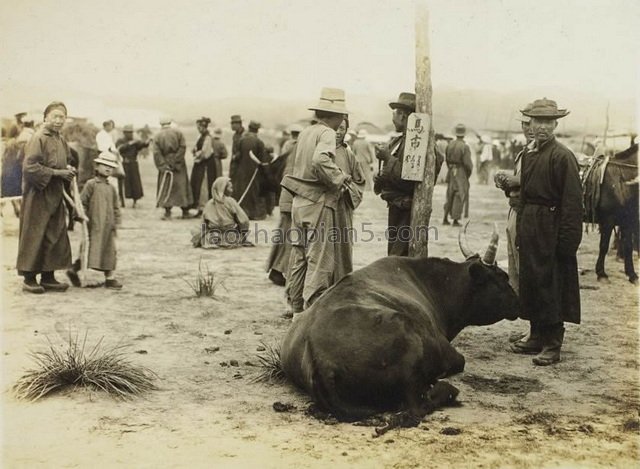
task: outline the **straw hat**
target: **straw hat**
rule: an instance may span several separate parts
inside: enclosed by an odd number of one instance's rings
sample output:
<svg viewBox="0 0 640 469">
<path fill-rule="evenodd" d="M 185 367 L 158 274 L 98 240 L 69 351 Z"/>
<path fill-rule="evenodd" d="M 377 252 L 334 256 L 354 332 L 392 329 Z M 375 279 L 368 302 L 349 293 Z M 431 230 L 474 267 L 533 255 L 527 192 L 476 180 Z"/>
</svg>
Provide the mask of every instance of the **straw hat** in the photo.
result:
<svg viewBox="0 0 640 469">
<path fill-rule="evenodd" d="M 458 136 L 464 136 L 466 133 L 466 128 L 464 124 L 457 124 L 455 128 L 455 135 Z"/>
<path fill-rule="evenodd" d="M 109 167 L 114 168 L 118 168 L 118 161 L 117 156 L 110 152 L 106 151 L 99 154 L 99 156 L 93 162 L 97 164 L 102 164 Z"/>
<path fill-rule="evenodd" d="M 403 92 L 399 94 L 397 101 L 389 103 L 389 107 L 392 109 L 401 108 L 406 109 L 412 112 L 415 112 L 416 106 L 416 94 L 407 92 Z"/>
<path fill-rule="evenodd" d="M 345 106 L 345 94 L 343 90 L 335 88 L 322 88 L 318 105 L 307 108 L 310 110 L 319 111 L 323 111 L 338 114 L 348 114 L 348 111 Z"/>
<path fill-rule="evenodd" d="M 565 109 L 559 109 L 556 102 L 546 98 L 535 100 L 531 105 L 531 109 L 520 110 L 522 114 L 528 117 L 532 117 L 552 119 L 558 119 L 564 117 L 570 113 Z"/>
</svg>

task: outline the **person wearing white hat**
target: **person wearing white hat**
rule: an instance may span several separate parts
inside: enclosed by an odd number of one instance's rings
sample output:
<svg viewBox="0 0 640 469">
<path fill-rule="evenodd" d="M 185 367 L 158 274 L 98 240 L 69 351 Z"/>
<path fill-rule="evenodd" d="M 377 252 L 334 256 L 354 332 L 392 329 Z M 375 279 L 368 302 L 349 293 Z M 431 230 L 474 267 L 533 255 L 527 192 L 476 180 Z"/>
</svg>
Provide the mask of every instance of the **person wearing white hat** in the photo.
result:
<svg viewBox="0 0 640 469">
<path fill-rule="evenodd" d="M 122 284 L 115 278 L 114 273 L 116 266 L 116 227 L 120 225 L 121 220 L 117 194 L 115 188 L 107 181 L 114 169 L 118 167 L 118 157 L 110 152 L 103 152 L 94 160 L 95 170 L 95 177 L 88 180 L 85 184 L 80 197 L 85 213 L 88 218 L 89 237 L 88 254 L 88 265 L 83 267 L 104 272 L 105 279 L 105 287 L 111 289 L 118 290 L 122 288 Z M 67 272 L 68 277 L 73 285 L 77 287 L 81 286 L 77 272 L 82 268 L 78 258 Z"/>
<path fill-rule="evenodd" d="M 338 280 L 335 274 L 335 264 L 336 248 L 328 235 L 335 226 L 335 212 L 338 202 L 350 179 L 334 161 L 336 149 L 336 131 L 348 113 L 345 104 L 345 94 L 343 90 L 332 88 L 323 88 L 318 103 L 308 109 L 315 111 L 316 123 L 304 129 L 299 135 L 292 173 L 285 176 L 282 181 L 281 186 L 293 194 L 291 243 L 292 245 L 286 291 L 291 304 L 292 314 L 298 313 L 313 303 L 321 294 Z"/>
</svg>

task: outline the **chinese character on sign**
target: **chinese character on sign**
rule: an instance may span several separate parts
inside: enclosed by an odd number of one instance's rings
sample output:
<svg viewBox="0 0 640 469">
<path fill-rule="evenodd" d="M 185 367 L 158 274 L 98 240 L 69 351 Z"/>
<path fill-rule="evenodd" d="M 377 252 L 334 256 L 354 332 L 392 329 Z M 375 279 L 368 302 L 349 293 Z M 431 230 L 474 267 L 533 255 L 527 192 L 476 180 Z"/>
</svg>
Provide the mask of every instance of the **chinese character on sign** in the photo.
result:
<svg viewBox="0 0 640 469">
<path fill-rule="evenodd" d="M 403 156 L 402 179 L 414 181 L 422 181 L 424 176 L 429 136 L 430 124 L 430 118 L 428 114 L 418 113 L 412 113 L 408 119 L 405 140 L 406 143 Z"/>
</svg>

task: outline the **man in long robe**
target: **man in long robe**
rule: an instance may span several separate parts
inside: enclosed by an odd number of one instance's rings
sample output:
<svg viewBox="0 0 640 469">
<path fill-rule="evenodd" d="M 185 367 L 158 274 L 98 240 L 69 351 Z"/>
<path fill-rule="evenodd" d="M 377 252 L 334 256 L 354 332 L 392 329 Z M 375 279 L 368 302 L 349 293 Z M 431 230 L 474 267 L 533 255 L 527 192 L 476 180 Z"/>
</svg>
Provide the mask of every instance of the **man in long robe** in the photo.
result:
<svg viewBox="0 0 640 469">
<path fill-rule="evenodd" d="M 564 322 L 580 323 L 580 300 L 576 253 L 582 237 L 582 191 L 577 160 L 570 150 L 557 141 L 553 133 L 559 118 L 566 116 L 569 112 L 558 108 L 556 102 L 545 98 L 534 102 L 530 110 L 521 112 L 531 118 L 531 130 L 535 136 L 535 147 L 523 157 L 521 171 L 521 208 L 517 223 L 520 276 L 519 286 L 522 309 L 521 317 L 530 321 L 530 332 L 528 336 L 512 344 L 511 349 L 517 353 L 537 354 L 533 359 L 534 364 L 544 366 L 558 362 L 564 338 Z"/>
<path fill-rule="evenodd" d="M 233 178 L 239 159 L 239 143 L 245 132 L 245 129 L 242 124 L 242 119 L 240 115 L 232 115 L 230 119 L 230 125 L 233 132 L 232 141 L 231 155 L 231 159 L 229 169 L 229 177 Z"/>
<path fill-rule="evenodd" d="M 157 185 L 158 203 L 166 210 L 162 218 L 166 220 L 171 219 L 171 210 L 174 205 L 182 208 L 182 218 L 190 218 L 189 209 L 193 203 L 192 191 L 189 183 L 185 159 L 186 146 L 183 134 L 177 129 L 171 128 L 171 119 L 165 118 L 160 120 L 161 128 L 154 140 L 153 152 L 155 165 L 159 171 Z"/>
<path fill-rule="evenodd" d="M 323 88 L 319 104 L 309 109 L 315 111 L 316 123 L 306 128 L 300 133 L 296 149 L 295 163 L 291 174 L 283 178 L 282 187 L 293 194 L 292 211 L 291 254 L 286 289 L 290 301 L 293 314 L 299 313 L 308 307 L 326 290 L 337 281 L 335 269 L 335 247 L 328 234 L 336 227 L 335 213 L 342 190 L 346 190 L 345 184 L 352 179 L 344 173 L 335 162 L 336 138 L 336 131 L 347 113 L 343 90 L 328 88 Z"/>
<path fill-rule="evenodd" d="M 207 117 L 202 117 L 196 121 L 200 135 L 195 145 L 192 149 L 194 161 L 191 174 L 191 184 L 194 201 L 194 206 L 198 211 L 196 215 L 198 218 L 202 213 L 203 207 L 212 196 L 211 189 L 216 178 L 222 175 L 216 173 L 215 159 L 213 157 L 213 141 L 208 129 L 209 123 L 212 121 Z"/>
<path fill-rule="evenodd" d="M 449 143 L 446 150 L 446 163 L 448 168 L 446 200 L 444 209 L 444 213 L 443 225 L 449 225 L 448 214 L 453 218 L 453 226 L 460 226 L 459 220 L 461 219 L 464 205 L 469 196 L 469 179 L 473 170 L 473 165 L 469 146 L 464 141 L 464 137 L 466 132 L 466 128 L 463 124 L 458 124 L 455 129 L 456 139 Z"/>
<path fill-rule="evenodd" d="M 144 196 L 138 161 L 138 154 L 145 148 L 149 146 L 149 141 L 144 142 L 134 138 L 134 130 L 132 125 L 126 125 L 123 129 L 123 137 L 116 142 L 116 147 L 123 160 L 123 166 L 125 174 L 124 181 L 124 196 L 128 199 L 133 199 L 133 206 L 135 209 L 137 201 Z"/>
<path fill-rule="evenodd" d="M 259 123 L 251 121 L 248 127 L 248 131 L 241 138 L 236 148 L 237 152 L 234 171 L 231 177 L 234 190 L 234 197 L 240 204 L 251 220 L 263 220 L 266 216 L 266 205 L 262 193 L 264 181 L 261 167 L 266 161 L 265 143 L 258 137 Z"/>
<path fill-rule="evenodd" d="M 65 181 L 71 181 L 75 175 L 75 170 L 68 165 L 70 154 L 69 147 L 60 134 L 66 119 L 67 109 L 62 102 L 53 102 L 46 107 L 44 115 L 44 126 L 36 132 L 26 145 L 23 167 L 23 202 L 20 216 L 17 267 L 18 273 L 24 277 L 23 290 L 32 293 L 42 293 L 46 291 L 65 291 L 69 285 L 55 280 L 54 271 L 69 268 L 71 264 L 71 249 L 68 236 L 63 193 Z M 36 280 L 37 274 L 41 274 L 40 285 Z"/>
</svg>

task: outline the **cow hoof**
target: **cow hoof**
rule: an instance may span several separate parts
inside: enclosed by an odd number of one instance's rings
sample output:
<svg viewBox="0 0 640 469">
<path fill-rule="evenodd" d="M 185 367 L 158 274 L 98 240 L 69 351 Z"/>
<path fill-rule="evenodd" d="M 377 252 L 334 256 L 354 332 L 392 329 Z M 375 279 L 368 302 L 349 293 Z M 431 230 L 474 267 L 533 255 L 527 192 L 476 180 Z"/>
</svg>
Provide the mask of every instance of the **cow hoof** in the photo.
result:
<svg viewBox="0 0 640 469">
<path fill-rule="evenodd" d="M 610 284 L 611 283 L 608 277 L 609 276 L 598 276 L 598 282 L 606 284 Z"/>
</svg>

